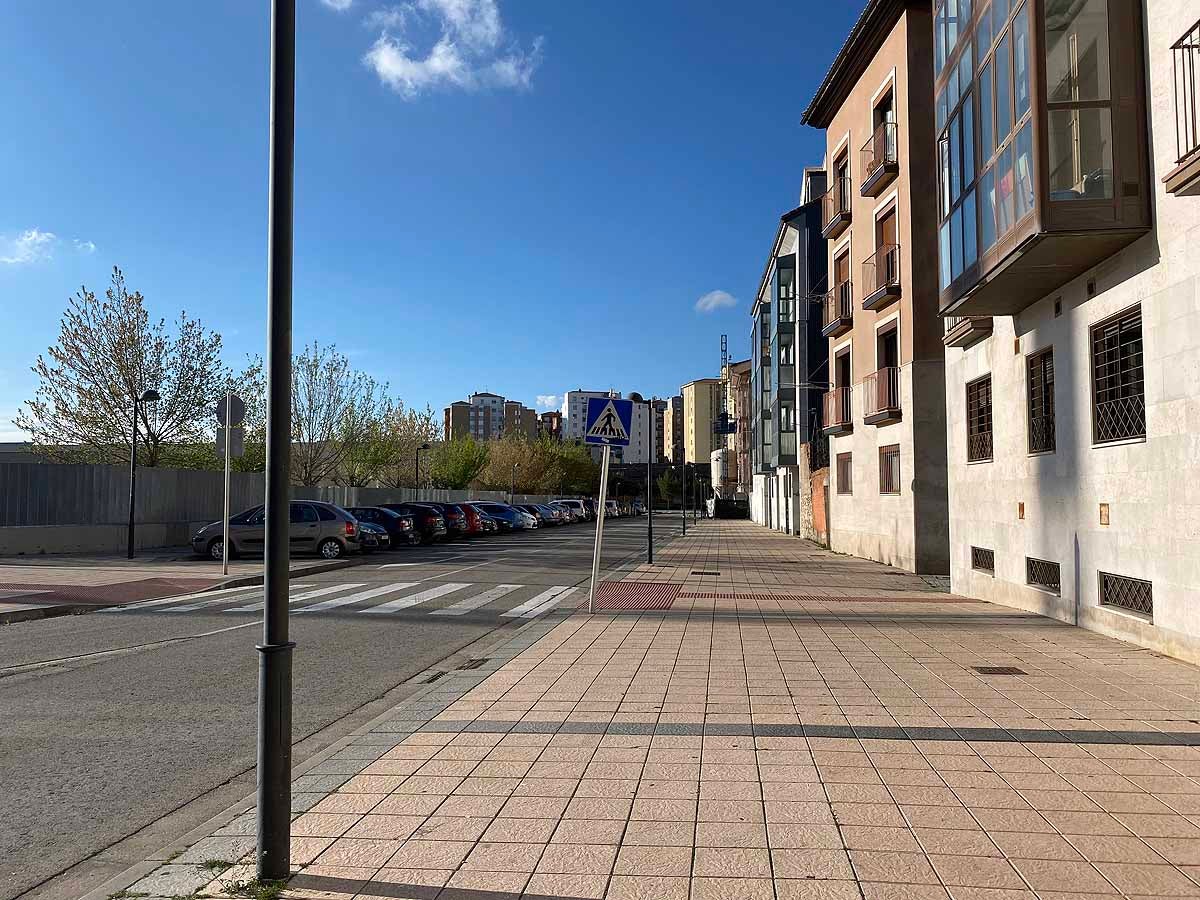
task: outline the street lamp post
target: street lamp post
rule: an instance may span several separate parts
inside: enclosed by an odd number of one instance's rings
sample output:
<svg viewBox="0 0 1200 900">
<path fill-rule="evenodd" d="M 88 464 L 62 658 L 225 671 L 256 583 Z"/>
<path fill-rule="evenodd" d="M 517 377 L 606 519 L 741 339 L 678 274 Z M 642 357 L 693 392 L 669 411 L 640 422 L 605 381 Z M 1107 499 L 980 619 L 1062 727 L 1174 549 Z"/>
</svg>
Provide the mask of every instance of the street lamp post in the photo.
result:
<svg viewBox="0 0 1200 900">
<path fill-rule="evenodd" d="M 682 475 L 681 478 L 681 503 L 682 525 L 682 533 L 686 536 L 687 522 L 687 464 L 684 460 L 681 464 Z"/>
<path fill-rule="evenodd" d="M 414 487 L 415 491 L 420 489 L 420 454 L 423 450 L 427 452 L 430 448 L 430 446 L 427 442 L 420 445 L 416 450 Z"/>
<path fill-rule="evenodd" d="M 516 475 L 519 468 L 519 463 L 514 463 L 512 467 L 512 476 L 510 496 L 510 505 L 516 502 L 515 501 Z"/>
<path fill-rule="evenodd" d="M 140 396 L 134 396 L 132 411 L 131 456 L 130 467 L 127 539 L 127 558 L 132 559 L 134 555 L 135 539 L 136 468 L 136 450 L 138 435 L 138 425 L 137 420 L 139 404 L 147 402 L 157 402 L 161 396 L 153 389 L 144 391 Z"/>
<path fill-rule="evenodd" d="M 645 399 L 637 392 L 631 392 L 626 398 L 634 402 L 645 405 L 648 414 L 647 443 L 646 505 L 647 509 L 647 565 L 653 565 L 653 458 L 654 434 L 654 409 L 653 405 L 655 398 Z"/>
</svg>

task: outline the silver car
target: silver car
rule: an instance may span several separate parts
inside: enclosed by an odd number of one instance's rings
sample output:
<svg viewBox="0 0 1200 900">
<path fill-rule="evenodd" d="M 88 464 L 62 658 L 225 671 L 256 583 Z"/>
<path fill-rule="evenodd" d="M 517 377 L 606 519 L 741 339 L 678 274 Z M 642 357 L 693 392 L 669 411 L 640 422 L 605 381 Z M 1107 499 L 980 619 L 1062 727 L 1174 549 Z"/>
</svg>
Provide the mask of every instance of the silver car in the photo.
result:
<svg viewBox="0 0 1200 900">
<path fill-rule="evenodd" d="M 335 559 L 360 550 L 358 523 L 349 513 L 335 504 L 319 501 L 292 501 L 289 507 L 290 533 L 290 552 L 294 554 L 314 553 L 326 559 Z M 231 517 L 230 522 L 230 557 L 242 554 L 262 554 L 265 548 L 265 507 L 257 506 Z M 217 521 L 204 526 L 193 536 L 191 543 L 195 553 L 219 561 L 223 554 L 223 522 Z"/>
</svg>

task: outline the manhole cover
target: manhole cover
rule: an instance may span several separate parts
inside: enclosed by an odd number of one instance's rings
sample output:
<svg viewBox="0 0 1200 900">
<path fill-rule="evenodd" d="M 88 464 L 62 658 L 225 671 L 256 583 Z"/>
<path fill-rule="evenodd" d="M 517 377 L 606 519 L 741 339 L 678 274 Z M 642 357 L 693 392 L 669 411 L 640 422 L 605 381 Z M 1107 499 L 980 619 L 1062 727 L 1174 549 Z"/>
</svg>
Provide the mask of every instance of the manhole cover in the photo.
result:
<svg viewBox="0 0 1200 900">
<path fill-rule="evenodd" d="M 973 666 L 972 669 L 981 674 L 990 675 L 1027 675 L 1029 674 L 1020 668 L 1009 666 Z"/>
</svg>

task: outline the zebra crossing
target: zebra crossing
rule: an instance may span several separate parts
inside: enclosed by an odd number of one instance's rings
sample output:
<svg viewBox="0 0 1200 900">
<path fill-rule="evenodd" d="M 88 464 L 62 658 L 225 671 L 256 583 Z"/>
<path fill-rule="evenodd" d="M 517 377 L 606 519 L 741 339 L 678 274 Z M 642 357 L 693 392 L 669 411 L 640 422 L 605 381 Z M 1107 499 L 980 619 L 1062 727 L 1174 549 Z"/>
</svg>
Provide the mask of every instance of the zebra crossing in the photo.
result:
<svg viewBox="0 0 1200 900">
<path fill-rule="evenodd" d="M 579 588 L 568 585 L 534 585 L 463 582 L 398 581 L 379 584 L 347 583 L 319 586 L 302 582 L 289 584 L 289 606 L 293 615 L 330 613 L 382 617 L 405 613 L 442 617 L 456 617 L 470 614 L 495 615 L 504 620 L 526 620 L 539 617 L 567 603 Z M 159 613 L 168 614 L 194 612 L 209 614 L 237 613 L 246 614 L 261 613 L 265 602 L 263 587 L 259 585 L 196 593 L 140 602 L 99 610 L 104 613 Z"/>
</svg>

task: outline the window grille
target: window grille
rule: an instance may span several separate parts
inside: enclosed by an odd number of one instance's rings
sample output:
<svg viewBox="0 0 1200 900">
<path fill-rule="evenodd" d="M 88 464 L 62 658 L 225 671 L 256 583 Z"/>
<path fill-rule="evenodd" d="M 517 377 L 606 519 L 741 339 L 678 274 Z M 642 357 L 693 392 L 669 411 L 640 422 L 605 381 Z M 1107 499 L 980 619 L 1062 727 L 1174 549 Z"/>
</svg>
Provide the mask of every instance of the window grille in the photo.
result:
<svg viewBox="0 0 1200 900">
<path fill-rule="evenodd" d="M 1093 408 L 1094 440 L 1099 443 L 1146 436 L 1141 310 L 1137 307 L 1092 328 Z"/>
<path fill-rule="evenodd" d="M 1152 582 L 1103 572 L 1100 572 L 1100 601 L 1102 605 L 1112 606 L 1152 617 L 1153 613 Z"/>
<path fill-rule="evenodd" d="M 971 546 L 971 561 L 972 569 L 985 572 L 990 574 L 994 574 L 995 568 L 994 562 L 995 558 L 994 551 L 990 549 Z"/>
<path fill-rule="evenodd" d="M 991 460 L 993 455 L 993 433 L 991 380 L 990 375 L 967 384 L 967 458 L 969 462 Z"/>
<path fill-rule="evenodd" d="M 1031 453 L 1053 452 L 1056 448 L 1055 426 L 1053 353 L 1050 348 L 1029 358 L 1028 365 L 1029 411 L 1029 449 Z"/>
<path fill-rule="evenodd" d="M 1057 593 L 1061 593 L 1061 583 L 1060 568 L 1059 563 L 1026 557 L 1027 583 Z"/>
<path fill-rule="evenodd" d="M 879 454 L 880 476 L 879 489 L 881 494 L 900 494 L 900 449 L 898 444 L 880 448 Z"/>
<path fill-rule="evenodd" d="M 841 453 L 837 455 L 837 482 L 836 489 L 838 494 L 848 495 L 852 493 L 852 453 Z"/>
</svg>

